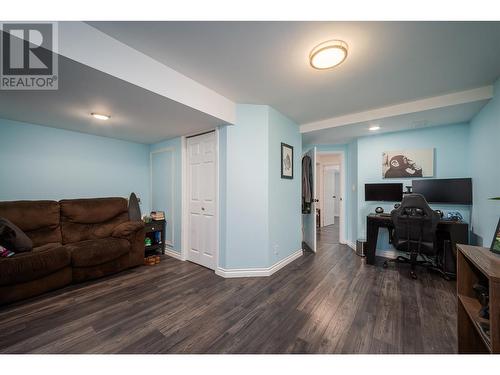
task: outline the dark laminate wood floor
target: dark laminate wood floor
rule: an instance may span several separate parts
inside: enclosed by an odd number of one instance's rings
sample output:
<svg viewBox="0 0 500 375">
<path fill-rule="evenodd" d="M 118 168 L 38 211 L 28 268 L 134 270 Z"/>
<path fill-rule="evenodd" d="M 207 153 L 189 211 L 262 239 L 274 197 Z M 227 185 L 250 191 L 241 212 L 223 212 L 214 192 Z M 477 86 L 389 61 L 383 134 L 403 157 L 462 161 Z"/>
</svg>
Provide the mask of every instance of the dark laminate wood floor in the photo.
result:
<svg viewBox="0 0 500 375">
<path fill-rule="evenodd" d="M 419 271 L 419 280 L 409 279 L 407 267 L 383 269 L 381 265 L 368 266 L 347 247 L 336 243 L 336 225 L 321 230 L 317 255 L 307 253 L 269 278 L 223 279 L 203 267 L 166 257 L 159 266 L 141 267 L 99 281 L 76 285 L 21 303 L 0 309 L 0 352 L 7 353 L 456 353 L 456 313 L 455 284 L 423 270 Z"/>
</svg>

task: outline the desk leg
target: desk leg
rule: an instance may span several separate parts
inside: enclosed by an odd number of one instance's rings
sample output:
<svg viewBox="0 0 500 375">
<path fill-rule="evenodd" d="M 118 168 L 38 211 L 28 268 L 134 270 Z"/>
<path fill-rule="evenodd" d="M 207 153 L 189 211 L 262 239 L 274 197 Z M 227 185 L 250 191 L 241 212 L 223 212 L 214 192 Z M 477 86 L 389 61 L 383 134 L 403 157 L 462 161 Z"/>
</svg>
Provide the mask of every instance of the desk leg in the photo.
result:
<svg viewBox="0 0 500 375">
<path fill-rule="evenodd" d="M 365 251 L 366 259 L 366 263 L 369 264 L 375 264 L 375 259 L 376 247 L 378 236 L 378 229 L 379 229 L 377 225 L 375 225 L 369 221 L 367 221 L 367 236 L 366 253 Z"/>
</svg>

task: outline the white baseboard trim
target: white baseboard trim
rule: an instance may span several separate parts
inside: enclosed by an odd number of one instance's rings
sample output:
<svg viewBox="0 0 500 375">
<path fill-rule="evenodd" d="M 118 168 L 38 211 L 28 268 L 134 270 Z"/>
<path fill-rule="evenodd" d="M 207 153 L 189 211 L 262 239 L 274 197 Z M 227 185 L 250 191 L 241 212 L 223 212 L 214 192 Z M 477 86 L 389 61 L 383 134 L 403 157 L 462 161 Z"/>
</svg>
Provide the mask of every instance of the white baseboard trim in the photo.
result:
<svg viewBox="0 0 500 375">
<path fill-rule="evenodd" d="M 264 268 L 257 268 L 235 269 L 227 269 L 219 267 L 215 270 L 215 273 L 220 276 L 226 278 L 249 277 L 265 277 L 270 276 L 279 270 L 303 255 L 303 251 L 304 250 L 300 249 L 285 258 L 279 261 L 270 267 Z"/>
<path fill-rule="evenodd" d="M 182 261 L 183 260 L 184 260 L 181 254 L 177 252 L 170 248 L 166 247 L 164 251 L 166 253 L 164 254 L 174 258 Z"/>
<path fill-rule="evenodd" d="M 355 251 L 356 249 L 356 244 L 350 241 L 347 241 L 346 243 L 348 247 L 349 247 L 353 250 Z"/>
</svg>

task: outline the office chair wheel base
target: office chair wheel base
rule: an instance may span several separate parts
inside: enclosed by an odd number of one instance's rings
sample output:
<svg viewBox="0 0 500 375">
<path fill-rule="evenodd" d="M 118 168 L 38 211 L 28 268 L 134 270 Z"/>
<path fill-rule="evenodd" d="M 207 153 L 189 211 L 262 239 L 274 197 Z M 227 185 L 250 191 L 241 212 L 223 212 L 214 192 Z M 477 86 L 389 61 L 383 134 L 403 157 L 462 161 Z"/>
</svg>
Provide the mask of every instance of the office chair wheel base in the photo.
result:
<svg viewBox="0 0 500 375">
<path fill-rule="evenodd" d="M 386 261 L 384 261 L 383 266 L 383 268 L 388 268 L 388 262 Z"/>
<path fill-rule="evenodd" d="M 411 271 L 410 273 L 410 277 L 415 280 L 417 279 L 417 275 L 415 271 Z"/>
</svg>

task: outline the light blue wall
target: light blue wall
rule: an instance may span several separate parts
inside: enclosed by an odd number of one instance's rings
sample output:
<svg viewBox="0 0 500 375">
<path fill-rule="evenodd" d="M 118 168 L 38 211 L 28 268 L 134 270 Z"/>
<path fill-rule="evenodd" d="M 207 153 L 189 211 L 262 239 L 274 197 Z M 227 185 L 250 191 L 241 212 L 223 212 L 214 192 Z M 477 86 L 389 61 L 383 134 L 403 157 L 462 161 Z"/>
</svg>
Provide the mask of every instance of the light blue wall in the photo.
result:
<svg viewBox="0 0 500 375">
<path fill-rule="evenodd" d="M 354 247 L 358 238 L 357 232 L 358 212 L 358 201 L 357 197 L 358 191 L 358 148 L 357 139 L 347 145 L 347 150 L 346 154 L 347 156 L 346 171 L 345 173 L 347 182 L 345 187 L 346 195 L 346 200 L 345 204 L 347 213 L 346 216 L 346 223 L 347 240 L 352 248 Z"/>
<path fill-rule="evenodd" d="M 269 259 L 268 251 L 269 247 L 269 205 L 268 196 L 269 182 L 268 107 L 260 105 L 237 105 L 235 125 L 226 127 L 225 132 L 226 141 L 225 146 L 226 159 L 221 161 L 224 165 L 226 176 L 226 197 L 224 219 L 226 226 L 224 236 L 220 241 L 225 241 L 224 248 L 224 258 L 220 259 L 219 263 L 221 267 L 230 269 L 268 267 Z"/>
<path fill-rule="evenodd" d="M 143 212 L 149 209 L 149 146 L 135 143 L 36 125 L 0 119 L 0 201 L 9 200 L 34 200 L 43 199 L 58 200 L 66 198 L 76 198 L 118 196 L 127 197 L 134 191 L 141 199 L 141 208 Z"/>
<path fill-rule="evenodd" d="M 270 240 L 269 244 L 270 266 L 301 248 L 301 158 L 302 140 L 298 125 L 287 118 L 272 108 L 269 108 L 269 232 Z M 294 150 L 294 179 L 281 179 L 281 142 L 292 146 Z"/>
<path fill-rule="evenodd" d="M 435 152 L 434 178 L 448 178 L 471 177 L 469 155 L 469 124 L 458 124 L 453 125 L 443 126 L 370 136 L 359 138 L 357 143 L 358 173 L 358 236 L 365 238 L 366 234 L 366 216 L 375 210 L 376 206 L 382 206 L 386 212 L 390 212 L 393 207 L 393 203 L 374 202 L 364 202 L 364 184 L 369 183 L 394 182 L 402 182 L 403 186 L 411 185 L 411 179 L 382 179 L 382 151 L 409 149 L 434 148 Z M 440 209 L 444 211 L 460 211 L 466 221 L 469 221 L 470 211 L 468 207 L 462 206 L 454 206 L 432 205 L 433 209 Z M 388 242 L 387 232 L 380 231 L 377 249 L 393 249 Z"/>
<path fill-rule="evenodd" d="M 470 135 L 470 146 L 471 172 L 473 179 L 473 201 L 474 203 L 472 217 L 473 229 L 474 234 L 479 236 L 477 243 L 486 247 L 490 247 L 496 225 L 500 217 L 500 201 L 496 201 L 488 200 L 488 198 L 500 196 L 500 155 L 499 151 L 500 133 L 500 79 L 495 84 L 494 98 L 475 116 L 471 122 Z"/>
<path fill-rule="evenodd" d="M 166 240 L 171 240 L 173 250 L 179 253 L 181 252 L 182 198 L 182 170 L 181 147 L 181 138 L 180 137 L 154 144 L 150 146 L 151 157 L 158 162 L 153 163 L 152 175 L 153 185 L 153 196 L 151 200 L 152 205 L 150 210 L 163 210 L 166 214 L 167 223 Z M 170 198 L 173 191 L 173 200 Z"/>
</svg>

